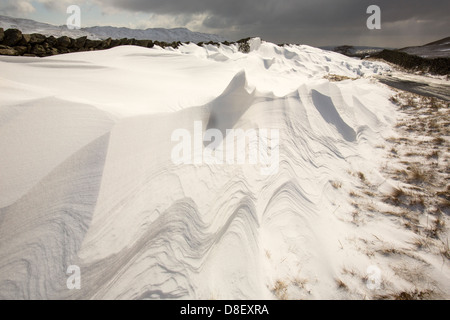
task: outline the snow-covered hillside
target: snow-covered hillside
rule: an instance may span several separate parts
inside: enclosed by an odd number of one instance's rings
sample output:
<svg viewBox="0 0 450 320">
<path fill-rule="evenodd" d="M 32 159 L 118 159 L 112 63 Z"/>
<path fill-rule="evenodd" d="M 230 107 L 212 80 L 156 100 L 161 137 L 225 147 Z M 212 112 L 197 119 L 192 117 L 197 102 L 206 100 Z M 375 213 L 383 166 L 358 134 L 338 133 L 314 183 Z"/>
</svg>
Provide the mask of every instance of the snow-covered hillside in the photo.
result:
<svg viewBox="0 0 450 320">
<path fill-rule="evenodd" d="M 0 298 L 52 298 L 143 299 L 148 298 L 259 299 L 372 298 L 378 295 L 436 285 L 444 296 L 449 292 L 449 264 L 439 257 L 419 251 L 410 256 L 385 254 L 382 248 L 413 248 L 414 232 L 399 225 L 395 219 L 360 207 L 358 213 L 365 223 L 355 223 L 352 194 L 364 180 L 388 192 L 395 187 L 392 181 L 383 177 L 378 170 L 383 164 L 385 150 L 375 147 L 391 137 L 398 114 L 389 99 L 393 93 L 371 77 L 390 70 L 387 64 L 358 60 L 307 46 L 278 46 L 252 38 L 248 55 L 239 52 L 237 45 L 199 47 L 193 44 L 170 49 L 123 46 L 103 51 L 76 53 L 44 58 L 0 56 Z M 218 117 L 230 129 L 279 130 L 279 140 L 271 140 L 271 152 L 278 152 L 278 170 L 271 175 L 261 175 L 261 164 L 196 163 L 183 164 L 173 163 L 174 131 L 185 130 L 204 154 L 225 150 L 225 141 L 218 141 L 214 149 L 206 143 L 205 129 L 218 127 Z M 68 290 L 66 269 L 73 264 L 81 269 L 81 290 Z M 355 78 L 335 83 L 323 78 L 330 74 Z M 194 128 L 199 121 L 203 124 L 200 133 Z"/>
<path fill-rule="evenodd" d="M 407 53 L 412 55 L 416 55 L 425 58 L 446 58 L 450 57 L 450 37 L 448 37 L 422 46 L 408 47 L 399 50 Z"/>
<path fill-rule="evenodd" d="M 113 38 L 111 39 L 133 38 L 139 40 L 149 40 L 169 42 L 179 41 L 184 42 L 196 42 L 194 43 L 214 41 L 215 42 L 221 42 L 225 41 L 225 38 L 215 35 L 196 32 L 193 32 L 185 28 L 163 29 L 165 28 L 151 28 L 143 30 L 135 29 L 111 27 L 90 27 L 88 28 L 82 28 L 83 31 L 96 35 L 98 38 L 102 39 Z"/>
<path fill-rule="evenodd" d="M 145 30 L 104 26 L 100 27 L 89 27 L 78 30 L 70 30 L 65 26 L 55 26 L 50 24 L 42 23 L 27 19 L 15 18 L 4 16 L 0 16 L 0 28 L 6 29 L 13 28 L 18 29 L 27 34 L 38 33 L 48 36 L 52 36 L 59 37 L 64 35 L 73 38 L 85 36 L 92 40 L 101 40 L 109 38 L 116 39 L 128 38 L 130 39 L 159 41 L 170 42 L 178 41 L 187 42 L 210 42 L 208 41 L 220 42 L 226 39 L 217 35 L 193 32 L 185 28 L 163 29 L 165 28 L 150 28 Z"/>
</svg>

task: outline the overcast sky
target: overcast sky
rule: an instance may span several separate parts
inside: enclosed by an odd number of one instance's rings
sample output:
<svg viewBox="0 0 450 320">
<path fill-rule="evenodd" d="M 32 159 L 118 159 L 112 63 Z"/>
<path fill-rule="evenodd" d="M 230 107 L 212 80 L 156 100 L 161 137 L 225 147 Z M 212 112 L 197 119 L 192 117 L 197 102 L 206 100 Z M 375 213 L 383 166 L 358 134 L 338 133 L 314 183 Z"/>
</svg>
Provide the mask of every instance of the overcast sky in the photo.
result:
<svg viewBox="0 0 450 320">
<path fill-rule="evenodd" d="M 70 5 L 79 5 L 82 13 L 82 27 L 101 25 L 123 26 L 133 28 L 167 27 L 186 27 L 194 31 L 219 34 L 231 40 L 236 40 L 250 36 L 259 36 L 265 40 L 277 43 L 299 43 L 317 46 L 347 44 L 392 47 L 400 47 L 423 44 L 449 36 L 450 24 L 449 20 L 450 0 L 269 0 L 78 0 L 0 0 L 0 14 L 29 19 L 60 25 L 65 24 L 67 17 L 66 8 Z M 365 13 L 370 4 L 378 5 L 381 9 L 381 30 L 370 30 L 365 26 L 369 14 Z"/>
</svg>

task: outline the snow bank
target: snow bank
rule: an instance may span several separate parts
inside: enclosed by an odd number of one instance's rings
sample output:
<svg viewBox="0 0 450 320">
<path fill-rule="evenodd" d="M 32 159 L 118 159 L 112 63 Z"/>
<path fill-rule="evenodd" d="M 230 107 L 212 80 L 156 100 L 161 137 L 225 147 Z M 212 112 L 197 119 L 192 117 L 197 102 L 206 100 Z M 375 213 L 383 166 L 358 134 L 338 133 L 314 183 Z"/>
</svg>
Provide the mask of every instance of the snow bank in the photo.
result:
<svg viewBox="0 0 450 320">
<path fill-rule="evenodd" d="M 239 52 L 237 46 L 207 46 L 185 45 L 176 50 L 148 49 L 137 47 L 120 47 L 105 51 L 70 54 L 45 58 L 0 58 L 0 292 L 0 298 L 141 298 L 270 299 L 280 297 L 273 285 L 278 281 L 285 281 L 287 298 L 326 298 L 363 297 L 372 293 L 360 279 L 357 291 L 345 292 L 336 288 L 336 279 L 344 266 L 365 272 L 372 264 L 389 271 L 389 260 L 375 260 L 365 253 L 359 240 L 369 234 L 397 242 L 408 238 L 408 233 L 383 220 L 359 227 L 343 217 L 352 210 L 348 194 L 353 186 L 347 172 L 365 171 L 376 177 L 382 154 L 374 146 L 389 135 L 396 116 L 389 100 L 390 92 L 372 81 L 370 76 L 388 70 L 385 64 L 357 60 L 306 46 L 279 47 L 253 38 L 249 55 Z M 226 113 L 228 129 L 278 129 L 280 160 L 278 174 L 262 176 L 257 165 L 230 165 L 210 164 L 176 165 L 171 161 L 172 133 L 181 128 L 193 133 L 195 121 L 202 121 L 205 131 L 212 116 L 221 118 Z M 68 265 L 81 266 L 82 290 L 69 291 L 66 287 Z M 336 83 L 322 79 L 329 73 L 360 78 Z M 334 180 L 349 181 L 342 189 L 333 188 L 329 182 Z M 306 279 L 303 286 L 296 286 L 294 279 Z"/>
</svg>

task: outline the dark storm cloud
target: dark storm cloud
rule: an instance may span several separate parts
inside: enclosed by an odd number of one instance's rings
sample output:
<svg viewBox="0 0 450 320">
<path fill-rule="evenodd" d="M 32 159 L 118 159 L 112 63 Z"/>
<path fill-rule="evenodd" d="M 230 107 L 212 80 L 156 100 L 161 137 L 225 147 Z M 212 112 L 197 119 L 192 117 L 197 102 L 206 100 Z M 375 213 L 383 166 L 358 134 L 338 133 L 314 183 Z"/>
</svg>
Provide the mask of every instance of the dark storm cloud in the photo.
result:
<svg viewBox="0 0 450 320">
<path fill-rule="evenodd" d="M 446 36 L 450 26 L 447 21 L 450 8 L 450 1 L 445 0 L 330 0 L 208 0 L 114 0 L 106 2 L 115 7 L 130 11 L 148 12 L 160 14 L 189 15 L 200 13 L 206 14 L 203 24 L 205 29 L 215 29 L 216 32 L 232 38 L 251 36 L 260 36 L 268 40 L 276 42 L 299 42 L 317 44 L 331 43 L 335 44 L 357 39 L 376 39 L 378 43 L 382 37 L 388 45 L 401 42 L 397 37 L 402 36 L 403 42 L 413 41 L 417 39 L 417 43 L 426 38 L 433 39 Z M 366 28 L 366 21 L 368 17 L 366 10 L 371 3 L 380 6 L 382 13 L 382 31 L 371 31 Z M 397 40 L 393 40 L 396 35 Z"/>
</svg>

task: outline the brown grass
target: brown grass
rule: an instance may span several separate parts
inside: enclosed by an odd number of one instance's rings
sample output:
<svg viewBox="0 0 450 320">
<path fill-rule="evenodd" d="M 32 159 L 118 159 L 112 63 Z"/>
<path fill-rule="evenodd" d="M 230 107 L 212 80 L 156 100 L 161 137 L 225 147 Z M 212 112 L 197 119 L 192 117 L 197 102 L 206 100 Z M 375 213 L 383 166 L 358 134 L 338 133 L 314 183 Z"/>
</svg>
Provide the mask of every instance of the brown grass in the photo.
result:
<svg viewBox="0 0 450 320">
<path fill-rule="evenodd" d="M 327 74 L 329 75 L 325 75 L 324 78 L 325 79 L 329 80 L 331 82 L 338 82 L 346 80 L 355 80 L 358 78 L 353 78 L 345 76 L 333 74 Z"/>
<path fill-rule="evenodd" d="M 357 173 L 359 179 L 363 182 L 367 181 L 366 180 L 366 178 L 364 174 L 365 173 L 360 172 Z"/>
<path fill-rule="evenodd" d="M 439 146 L 443 145 L 445 142 L 445 140 L 443 138 L 439 137 L 435 138 L 432 141 L 433 144 Z"/>
<path fill-rule="evenodd" d="M 272 289 L 273 292 L 278 299 L 283 300 L 287 300 L 287 290 L 288 286 L 287 285 L 284 281 L 280 280 L 277 280 L 275 283 L 274 287 Z"/>
<path fill-rule="evenodd" d="M 391 194 L 385 196 L 384 199 L 385 202 L 394 204 L 395 205 L 400 205 L 402 202 L 402 198 L 406 196 L 406 192 L 401 188 L 395 188 Z"/>
<path fill-rule="evenodd" d="M 427 172 L 417 166 L 411 166 L 409 172 L 408 182 L 423 183 L 429 182 L 432 180 L 433 176 L 430 172 Z"/>
<path fill-rule="evenodd" d="M 340 189 L 342 186 L 342 182 L 338 181 L 332 181 L 331 184 L 334 189 Z"/>
<path fill-rule="evenodd" d="M 335 281 L 337 285 L 338 288 L 342 290 L 348 290 L 348 286 L 340 279 L 335 279 Z"/>
</svg>

